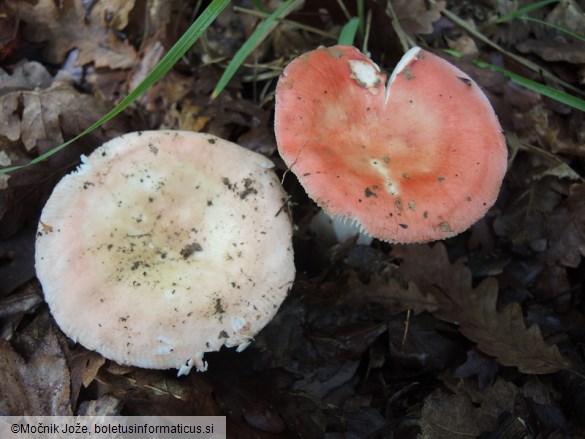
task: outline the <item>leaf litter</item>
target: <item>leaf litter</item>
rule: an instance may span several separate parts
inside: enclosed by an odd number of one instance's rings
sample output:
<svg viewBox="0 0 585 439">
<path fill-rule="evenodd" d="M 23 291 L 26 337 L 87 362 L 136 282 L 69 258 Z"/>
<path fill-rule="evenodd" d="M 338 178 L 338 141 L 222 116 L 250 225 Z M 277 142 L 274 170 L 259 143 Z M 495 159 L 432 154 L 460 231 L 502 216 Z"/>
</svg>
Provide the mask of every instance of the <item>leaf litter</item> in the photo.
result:
<svg viewBox="0 0 585 439">
<path fill-rule="evenodd" d="M 450 264 L 444 244 L 438 243 L 432 248 L 425 246 L 409 246 L 399 250 L 405 260 L 400 268 L 425 291 L 429 291 L 438 301 L 438 309 L 432 312 L 438 318 L 458 325 L 461 333 L 477 344 L 478 349 L 497 358 L 502 365 L 517 367 L 522 373 L 551 373 L 570 366 L 570 362 L 561 355 L 557 347 L 546 344 L 538 327 L 534 325 L 527 328 L 524 323 L 521 307 L 515 303 L 506 304 L 499 310 L 497 309 L 498 285 L 495 278 L 489 277 L 482 280 L 476 287 L 472 286 L 471 271 L 460 263 Z"/>
<path fill-rule="evenodd" d="M 531 437 L 583 437 L 583 358 L 585 221 L 583 114 L 522 88 L 498 74 L 475 67 L 470 60 L 480 57 L 536 80 L 540 78 L 459 29 L 440 12 L 449 9 L 510 50 L 525 55 L 582 90 L 584 75 L 580 59 L 583 45 L 558 29 L 522 19 L 495 26 L 492 21 L 510 12 L 508 4 L 489 2 L 416 2 L 392 1 L 392 18 L 384 4 L 365 2 L 366 11 L 374 11 L 368 25 L 372 56 L 387 72 L 401 55 L 396 31 L 440 54 L 443 47 L 459 48 L 466 56 L 454 61 L 486 90 L 508 135 L 511 152 L 508 175 L 496 206 L 467 233 L 435 245 L 395 246 L 377 242 L 365 247 L 354 242 L 327 244 L 306 226 L 316 210 L 290 172 L 284 180 L 297 226 L 295 245 L 298 274 L 293 290 L 275 318 L 242 354 L 226 349 L 208 356 L 209 372 L 177 378 L 174 371 L 152 371 L 118 365 L 65 339 L 50 317 L 33 273 L 30 244 L 40 209 L 58 178 L 77 164 L 79 156 L 119 133 L 139 129 L 178 128 L 210 132 L 271 156 L 283 174 L 272 132 L 273 91 L 277 74 L 301 49 L 333 44 L 330 38 L 304 30 L 313 27 L 335 36 L 348 17 L 336 2 L 306 2 L 259 47 L 219 98 L 210 103 L 209 96 L 227 63 L 259 22 L 241 8 L 227 11 L 202 40 L 169 73 L 121 117 L 42 164 L 11 173 L 0 180 L 0 334 L 0 413 L 5 414 L 57 414 L 226 415 L 232 437 L 438 437 Z M 150 70 L 192 19 L 192 5 L 179 10 L 164 2 L 100 2 L 36 0 L 29 2 L 7 1 L 0 6 L 0 165 L 22 164 L 79 133 L 115 105 Z M 529 15 L 578 33 L 585 16 L 576 1 L 549 5 Z M 552 40 L 563 49 L 551 55 L 548 45 Z M 358 15 L 349 1 L 347 14 Z"/>
</svg>

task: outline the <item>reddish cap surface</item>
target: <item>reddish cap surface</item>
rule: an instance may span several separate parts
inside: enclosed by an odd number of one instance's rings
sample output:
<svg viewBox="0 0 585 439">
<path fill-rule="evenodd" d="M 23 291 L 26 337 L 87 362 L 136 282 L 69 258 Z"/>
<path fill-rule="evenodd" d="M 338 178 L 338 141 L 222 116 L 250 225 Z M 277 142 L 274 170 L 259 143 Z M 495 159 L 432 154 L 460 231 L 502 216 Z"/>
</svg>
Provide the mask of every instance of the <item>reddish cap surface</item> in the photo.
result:
<svg viewBox="0 0 585 439">
<path fill-rule="evenodd" d="M 218 350 L 223 346 L 245 348 L 257 332 L 272 319 L 291 286 L 295 272 L 292 251 L 292 226 L 284 207 L 286 196 L 267 158 L 230 142 L 206 134 L 172 131 L 152 131 L 128 134 L 111 140 L 93 152 L 76 171 L 62 179 L 54 190 L 42 213 L 36 245 L 36 269 L 46 300 L 57 323 L 69 337 L 119 363 L 151 368 L 178 368 L 184 373 L 193 365 L 205 371 L 204 353 Z"/>
<path fill-rule="evenodd" d="M 446 238 L 462 232 L 483 216 L 496 200 L 506 169 L 507 149 L 500 125 L 488 100 L 479 87 L 469 76 L 444 60 L 419 48 L 411 49 L 398 64 L 386 89 L 387 78 L 372 61 L 352 46 L 334 46 L 308 52 L 290 63 L 279 80 L 276 92 L 275 131 L 279 152 L 311 197 L 329 214 L 354 219 L 369 234 L 382 240 L 402 243 L 423 242 Z"/>
</svg>

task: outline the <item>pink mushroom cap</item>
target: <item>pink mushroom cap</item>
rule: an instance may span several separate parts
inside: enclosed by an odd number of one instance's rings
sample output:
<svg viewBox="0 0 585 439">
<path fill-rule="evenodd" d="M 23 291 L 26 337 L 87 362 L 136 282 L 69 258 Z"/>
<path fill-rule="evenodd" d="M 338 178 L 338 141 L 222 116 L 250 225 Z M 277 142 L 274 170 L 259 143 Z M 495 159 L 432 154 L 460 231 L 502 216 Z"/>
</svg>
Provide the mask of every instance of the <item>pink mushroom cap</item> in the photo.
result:
<svg viewBox="0 0 585 439">
<path fill-rule="evenodd" d="M 36 243 L 36 271 L 52 314 L 64 333 L 84 346 L 120 363 L 155 369 L 178 368 L 181 375 L 194 366 L 201 372 L 208 367 L 202 356 L 224 346 L 244 349 L 275 314 L 291 286 L 295 273 L 292 244 L 292 225 L 285 208 L 286 196 L 268 158 L 208 134 L 176 131 L 147 131 L 128 134 L 111 140 L 93 152 L 76 171 L 64 177 L 55 188 L 42 213 Z"/>
<path fill-rule="evenodd" d="M 329 214 L 355 221 L 368 234 L 384 241 L 402 243 L 426 242 L 451 237 L 465 230 L 482 217 L 495 202 L 506 170 L 507 150 L 501 127 L 487 97 L 469 76 L 443 59 L 417 47 L 408 51 L 396 67 L 387 85 L 387 77 L 373 62 L 353 46 L 335 46 L 311 51 L 292 61 L 279 79 L 276 92 L 275 133 L 280 154 L 289 168 L 294 172 L 310 197 Z"/>
</svg>

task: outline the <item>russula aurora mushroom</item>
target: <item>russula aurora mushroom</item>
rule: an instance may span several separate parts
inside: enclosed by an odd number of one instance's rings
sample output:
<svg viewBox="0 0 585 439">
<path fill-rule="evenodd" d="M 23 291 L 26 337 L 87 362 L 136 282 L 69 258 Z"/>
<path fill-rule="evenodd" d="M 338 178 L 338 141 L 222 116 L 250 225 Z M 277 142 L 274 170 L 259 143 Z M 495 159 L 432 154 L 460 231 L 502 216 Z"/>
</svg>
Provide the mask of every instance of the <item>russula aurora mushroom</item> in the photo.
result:
<svg viewBox="0 0 585 439">
<path fill-rule="evenodd" d="M 43 210 L 39 225 L 36 246 L 36 271 L 52 314 L 64 333 L 84 346 L 120 363 L 155 369 L 179 368 L 179 374 L 186 373 L 193 364 L 200 372 L 207 368 L 203 353 L 219 350 L 222 346 L 244 348 L 251 342 L 255 334 L 272 319 L 291 286 L 295 273 L 292 249 L 292 225 L 284 207 L 286 197 L 269 159 L 230 142 L 205 134 L 175 131 L 153 131 L 127 134 L 107 142 L 82 161 L 81 166 L 59 182 Z"/>
<path fill-rule="evenodd" d="M 483 216 L 496 200 L 506 169 L 507 149 L 498 120 L 486 96 L 469 76 L 444 60 L 417 47 L 407 52 L 396 67 L 386 85 L 387 77 L 374 63 L 355 48 L 347 46 L 335 46 L 311 51 L 294 60 L 285 68 L 276 88 L 275 131 L 279 152 L 287 165 L 296 175 L 310 197 L 330 215 L 355 220 L 366 233 L 385 241 L 403 243 L 424 242 L 446 238 L 462 232 Z"/>
</svg>

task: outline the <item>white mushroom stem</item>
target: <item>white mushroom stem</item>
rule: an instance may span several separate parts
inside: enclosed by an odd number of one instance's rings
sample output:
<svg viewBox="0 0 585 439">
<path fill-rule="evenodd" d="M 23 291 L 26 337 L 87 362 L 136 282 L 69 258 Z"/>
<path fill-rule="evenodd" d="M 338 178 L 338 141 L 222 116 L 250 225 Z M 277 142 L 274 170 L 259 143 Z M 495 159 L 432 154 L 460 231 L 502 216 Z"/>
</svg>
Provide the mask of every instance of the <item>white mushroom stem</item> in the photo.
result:
<svg viewBox="0 0 585 439">
<path fill-rule="evenodd" d="M 344 217 L 334 216 L 330 216 L 321 209 L 312 219 L 310 227 L 317 235 L 317 239 L 323 241 L 328 245 L 332 245 L 336 243 L 343 243 L 352 238 L 358 234 L 357 245 L 370 245 L 373 240 L 373 238 L 363 231 L 355 221 Z"/>
</svg>

